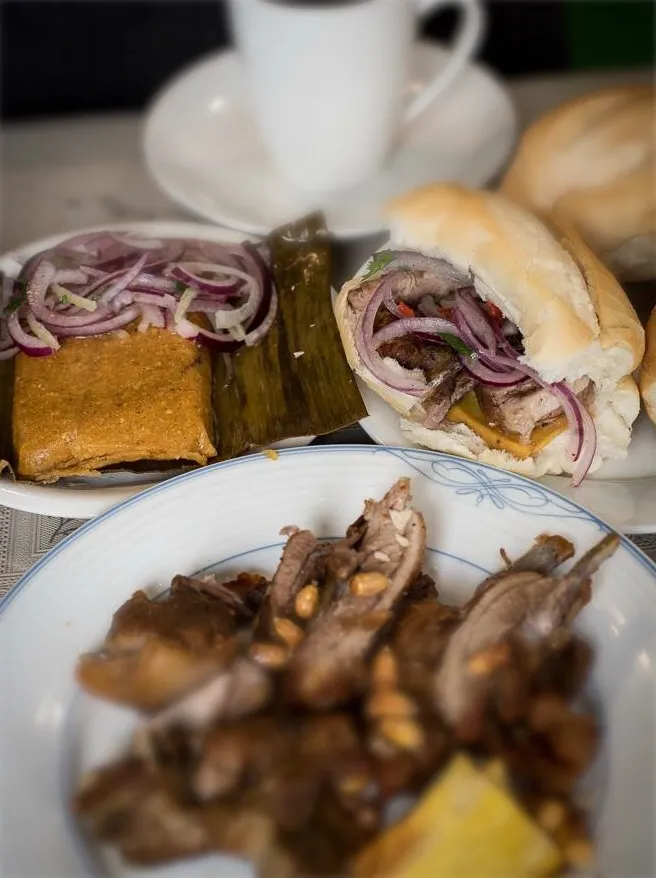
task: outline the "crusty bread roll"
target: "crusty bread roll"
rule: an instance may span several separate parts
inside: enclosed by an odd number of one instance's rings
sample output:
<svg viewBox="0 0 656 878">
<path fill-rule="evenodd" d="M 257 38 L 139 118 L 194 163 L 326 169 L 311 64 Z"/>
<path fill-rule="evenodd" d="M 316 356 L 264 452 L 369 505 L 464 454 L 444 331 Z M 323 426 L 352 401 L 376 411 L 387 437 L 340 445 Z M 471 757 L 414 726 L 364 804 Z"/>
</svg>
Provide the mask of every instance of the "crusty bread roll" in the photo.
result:
<svg viewBox="0 0 656 878">
<path fill-rule="evenodd" d="M 524 133 L 513 161 L 501 185 L 502 192 L 533 211 L 555 213 L 573 225 L 613 272 L 626 281 L 656 278 L 656 89 L 650 85 L 605 89 L 567 102 L 539 119 Z"/>
<path fill-rule="evenodd" d="M 525 354 L 521 359 L 549 383 L 589 378 L 594 382 L 594 400 L 590 406 L 597 428 L 598 449 L 593 469 L 605 457 L 624 457 L 639 408 L 638 387 L 630 376 L 644 356 L 644 330 L 618 282 L 573 230 L 554 220 L 541 221 L 498 193 L 471 190 L 450 183 L 425 187 L 398 198 L 389 205 L 390 240 L 383 249 L 417 251 L 425 255 L 443 258 L 460 271 L 473 273 L 476 292 L 482 300 L 494 303 L 522 332 Z M 383 384 L 363 363 L 355 343 L 356 328 L 361 315 L 351 297 L 361 286 L 366 266 L 343 287 L 335 303 L 336 316 L 349 362 L 361 379 L 401 414 L 404 433 L 417 444 L 485 461 L 530 475 L 574 471 L 566 452 L 567 434 L 561 434 L 535 456 L 520 460 L 503 451 L 490 448 L 465 424 L 446 423 L 438 429 L 427 429 L 417 417 L 417 398 Z M 407 371 L 388 358 L 385 363 L 401 372 Z"/>
<path fill-rule="evenodd" d="M 652 312 L 647 325 L 647 343 L 646 352 L 640 372 L 640 390 L 647 413 L 652 421 L 656 424 L 656 306 Z"/>
</svg>

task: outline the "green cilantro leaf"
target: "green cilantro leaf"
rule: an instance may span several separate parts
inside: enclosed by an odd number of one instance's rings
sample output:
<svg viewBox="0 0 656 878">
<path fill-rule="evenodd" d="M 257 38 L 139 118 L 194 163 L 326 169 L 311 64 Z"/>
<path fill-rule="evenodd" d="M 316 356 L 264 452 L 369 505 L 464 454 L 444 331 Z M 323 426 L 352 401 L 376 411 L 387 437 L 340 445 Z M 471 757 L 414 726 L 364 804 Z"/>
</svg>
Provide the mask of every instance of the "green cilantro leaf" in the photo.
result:
<svg viewBox="0 0 656 878">
<path fill-rule="evenodd" d="M 474 351 L 470 348 L 458 337 L 449 333 L 438 333 L 439 337 L 447 344 L 454 349 L 457 353 L 470 358 L 474 358 L 476 355 Z"/>
<path fill-rule="evenodd" d="M 367 280 L 390 264 L 394 258 L 394 254 L 390 251 L 384 251 L 376 252 L 368 264 L 366 273 L 362 277 L 363 280 Z"/>
</svg>

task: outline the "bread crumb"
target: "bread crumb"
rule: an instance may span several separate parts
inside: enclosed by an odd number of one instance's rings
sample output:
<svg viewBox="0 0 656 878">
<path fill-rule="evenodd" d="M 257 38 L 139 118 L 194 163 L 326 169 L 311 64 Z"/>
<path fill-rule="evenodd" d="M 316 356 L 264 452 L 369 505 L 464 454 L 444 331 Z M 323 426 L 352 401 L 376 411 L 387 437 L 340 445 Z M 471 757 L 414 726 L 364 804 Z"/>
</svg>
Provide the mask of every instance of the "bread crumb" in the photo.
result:
<svg viewBox="0 0 656 878">
<path fill-rule="evenodd" d="M 293 353 L 293 356 L 297 359 L 304 355 L 304 351 L 297 351 Z"/>
<path fill-rule="evenodd" d="M 263 452 L 264 455 L 271 460 L 275 461 L 279 459 L 279 453 L 272 449 L 265 449 Z"/>
</svg>

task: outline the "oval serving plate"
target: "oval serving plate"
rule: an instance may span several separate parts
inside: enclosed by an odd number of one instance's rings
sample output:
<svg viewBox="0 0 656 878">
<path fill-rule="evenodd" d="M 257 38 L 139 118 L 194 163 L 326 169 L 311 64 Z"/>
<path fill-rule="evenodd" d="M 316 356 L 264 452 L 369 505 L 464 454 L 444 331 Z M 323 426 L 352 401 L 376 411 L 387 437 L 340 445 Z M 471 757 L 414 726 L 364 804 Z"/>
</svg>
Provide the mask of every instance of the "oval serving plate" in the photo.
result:
<svg viewBox="0 0 656 878">
<path fill-rule="evenodd" d="M 543 485 L 491 467 L 426 451 L 397 448 L 345 446 L 295 449 L 283 452 L 276 461 L 258 454 L 194 471 L 148 489 L 81 527 L 28 572 L 0 606 L 0 642 L 5 660 L 0 678 L 0 788 L 3 800 L 0 874 L 10 876 L 44 875 L 67 878 L 88 874 L 137 875 L 87 843 L 67 810 L 68 798 L 82 771 L 117 754 L 136 719 L 131 712 L 107 706 L 78 692 L 72 674 L 78 654 L 100 642 L 117 607 L 139 587 L 163 590 L 174 574 L 217 568 L 227 574 L 246 569 L 273 570 L 282 546 L 280 527 L 295 523 L 328 538 L 338 534 L 359 515 L 364 498 L 381 496 L 399 476 L 411 476 L 414 502 L 426 517 L 429 549 L 426 568 L 435 575 L 446 599 L 464 600 L 487 571 L 500 568 L 500 546 L 513 558 L 527 548 L 537 535 L 547 532 L 564 534 L 583 552 L 610 528 L 595 515 Z M 656 874 L 653 844 L 656 630 L 656 566 L 623 537 L 620 548 L 595 577 L 594 596 L 579 618 L 578 629 L 595 643 L 597 655 L 593 680 L 594 694 L 600 699 L 605 723 L 601 797 L 595 820 L 601 874 L 626 878 Z M 242 861 L 216 856 L 148 871 L 150 876 L 246 876 L 252 873 Z"/>
<path fill-rule="evenodd" d="M 48 485 L 13 480 L 7 473 L 0 476 L 0 505 L 31 513 L 65 518 L 86 519 L 96 516 L 154 483 L 172 477 L 160 474 L 140 474 L 124 472 L 116 475 L 74 480 L 67 484 Z M 75 235 L 110 228 L 117 231 L 140 233 L 151 238 L 164 237 L 200 238 L 210 241 L 240 242 L 244 240 L 253 240 L 252 236 L 209 224 L 172 221 L 151 221 L 147 222 L 112 223 L 75 230 L 40 240 L 0 256 L 0 272 L 15 272 L 18 267 L 15 257 L 27 258 Z M 316 437 L 307 436 L 291 439 L 275 444 L 273 448 L 287 448 L 307 445 Z"/>
</svg>

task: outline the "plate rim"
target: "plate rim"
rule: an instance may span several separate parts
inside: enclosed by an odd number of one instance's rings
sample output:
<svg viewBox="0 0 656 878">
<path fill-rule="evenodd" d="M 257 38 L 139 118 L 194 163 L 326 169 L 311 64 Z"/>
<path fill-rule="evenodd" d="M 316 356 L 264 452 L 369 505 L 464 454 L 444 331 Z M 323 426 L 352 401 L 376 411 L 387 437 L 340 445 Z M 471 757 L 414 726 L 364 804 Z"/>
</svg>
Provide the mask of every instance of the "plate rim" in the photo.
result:
<svg viewBox="0 0 656 878">
<path fill-rule="evenodd" d="M 410 449 L 399 446 L 343 444 L 343 445 L 307 446 L 283 450 L 278 453 L 283 458 L 310 454 L 319 457 L 337 454 L 356 454 L 361 455 L 390 454 L 408 459 L 408 451 L 425 459 L 434 459 L 452 463 L 456 461 L 466 469 L 478 469 L 505 481 L 517 481 L 523 486 L 538 487 L 548 495 L 550 499 L 563 502 L 577 512 L 579 517 L 584 518 L 597 525 L 604 533 L 617 533 L 620 538 L 620 544 L 650 575 L 655 586 L 652 599 L 656 601 L 656 562 L 630 540 L 593 512 L 548 486 L 540 484 L 521 475 L 502 470 L 491 465 L 425 449 Z M 53 547 L 30 567 L 0 601 L 0 629 L 8 608 L 25 590 L 44 567 L 61 552 L 66 550 L 78 540 L 129 508 L 141 502 L 149 502 L 152 497 L 165 490 L 174 490 L 180 484 L 200 478 L 208 478 L 215 473 L 236 466 L 245 466 L 260 462 L 262 456 L 256 454 L 220 462 L 179 475 L 141 491 L 86 522 Z"/>
<path fill-rule="evenodd" d="M 580 503 L 543 480 L 547 479 L 563 478 L 563 487 L 567 486 L 567 477 L 563 475 L 548 475 L 535 479 L 506 470 L 456 455 L 450 455 L 445 452 L 438 452 L 444 454 L 448 457 L 458 460 L 465 460 L 480 465 L 490 466 L 500 472 L 506 472 L 519 476 L 529 482 L 540 486 L 551 491 L 558 496 L 588 511 L 600 520 L 608 524 L 611 529 L 623 535 L 652 535 L 656 533 L 656 520 L 653 524 L 633 520 L 616 525 L 612 525 L 590 507 Z M 372 421 L 377 422 L 376 413 L 372 414 L 367 403 L 367 395 L 363 393 L 363 399 L 368 412 L 367 416 L 358 422 L 362 429 L 377 447 L 396 447 L 411 451 L 422 450 L 429 450 L 417 445 L 388 446 L 386 442 L 381 440 L 375 426 L 372 431 Z M 610 491 L 614 485 L 620 485 L 631 493 L 634 483 L 647 484 L 647 491 L 652 484 L 656 494 L 656 475 L 626 479 L 616 478 L 606 480 L 600 479 L 593 479 L 595 486 L 606 485 Z M 362 392 L 363 386 L 360 382 L 359 386 Z"/>
<path fill-rule="evenodd" d="M 142 126 L 141 149 L 147 174 L 156 186 L 174 202 L 196 216 L 250 234 L 264 236 L 272 230 L 266 226 L 244 220 L 232 218 L 221 210 L 212 211 L 184 194 L 157 166 L 162 163 L 153 161 L 154 149 L 152 142 L 151 130 L 155 119 L 169 95 L 186 80 L 203 70 L 233 58 L 238 58 L 238 51 L 232 46 L 228 46 L 204 54 L 193 60 L 183 69 L 175 73 L 158 89 L 145 108 Z M 491 81 L 505 102 L 509 120 L 509 144 L 507 156 L 499 162 L 499 166 L 489 175 L 491 180 L 501 171 L 517 143 L 520 131 L 519 116 L 517 106 L 501 76 L 479 58 L 471 58 L 467 65 L 481 73 Z M 347 228 L 329 231 L 337 240 L 350 241 L 379 234 L 387 229 L 382 216 L 380 222 L 376 227 Z M 413 51 L 419 48 L 449 50 L 449 44 L 442 41 L 417 38 L 414 42 Z"/>
</svg>

